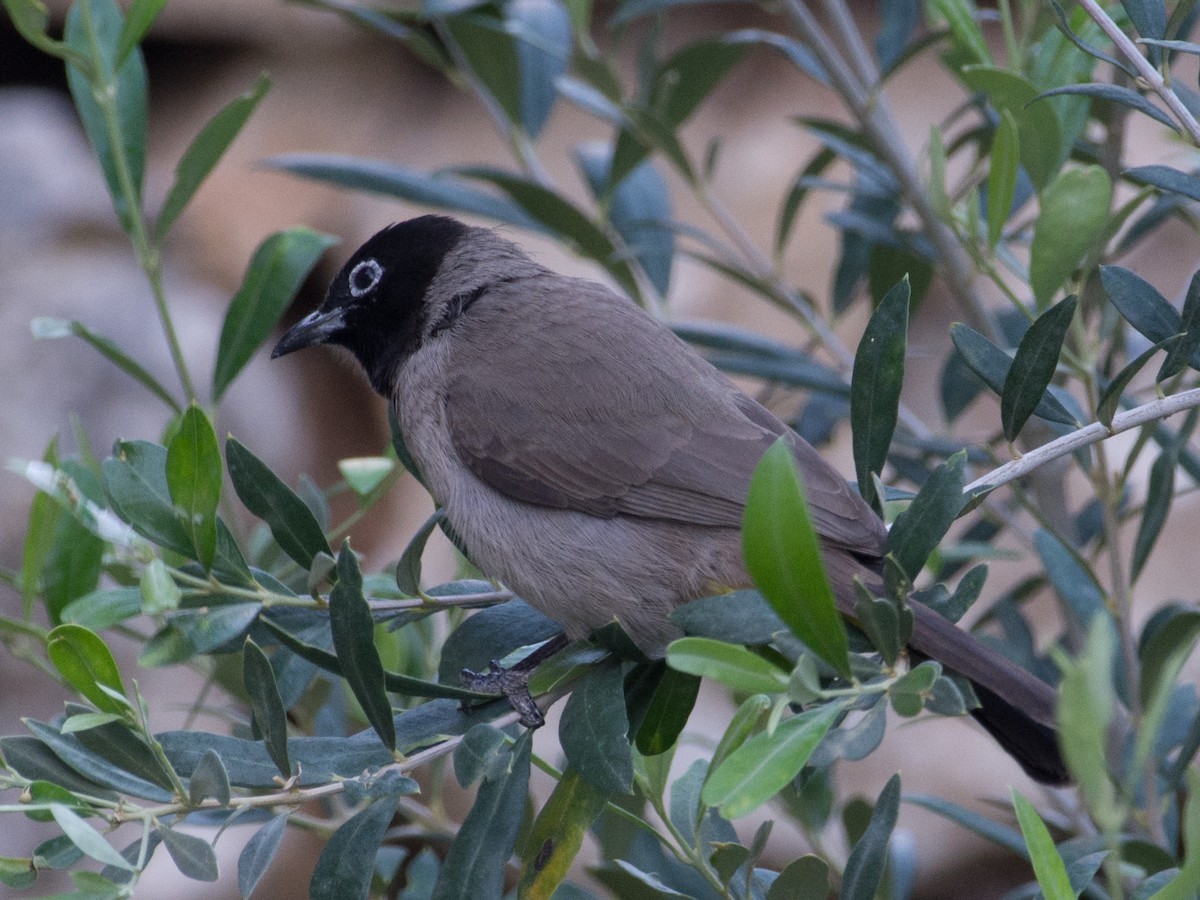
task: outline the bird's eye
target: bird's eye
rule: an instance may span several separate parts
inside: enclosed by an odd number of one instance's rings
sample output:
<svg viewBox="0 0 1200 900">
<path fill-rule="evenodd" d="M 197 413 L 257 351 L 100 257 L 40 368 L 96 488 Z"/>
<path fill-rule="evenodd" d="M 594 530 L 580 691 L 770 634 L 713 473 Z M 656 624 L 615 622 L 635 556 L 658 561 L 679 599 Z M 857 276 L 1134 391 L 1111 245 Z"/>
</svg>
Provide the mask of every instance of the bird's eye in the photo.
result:
<svg viewBox="0 0 1200 900">
<path fill-rule="evenodd" d="M 358 263 L 351 271 L 348 278 L 349 290 L 352 297 L 359 298 L 373 290 L 378 284 L 383 274 L 383 267 L 373 258 Z"/>
</svg>

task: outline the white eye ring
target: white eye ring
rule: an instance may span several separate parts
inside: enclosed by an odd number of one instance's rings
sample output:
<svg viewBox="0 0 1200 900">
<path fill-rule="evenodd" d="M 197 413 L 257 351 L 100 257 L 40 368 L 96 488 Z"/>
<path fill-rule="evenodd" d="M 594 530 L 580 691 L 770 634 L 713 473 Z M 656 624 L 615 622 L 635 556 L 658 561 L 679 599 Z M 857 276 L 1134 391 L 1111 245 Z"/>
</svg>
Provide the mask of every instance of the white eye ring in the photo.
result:
<svg viewBox="0 0 1200 900">
<path fill-rule="evenodd" d="M 377 286 L 383 275 L 383 268 L 375 259 L 371 258 L 358 263 L 351 271 L 348 278 L 349 291 L 352 297 L 360 298 L 371 291 Z M 365 273 L 370 280 L 364 284 L 360 280 Z"/>
</svg>

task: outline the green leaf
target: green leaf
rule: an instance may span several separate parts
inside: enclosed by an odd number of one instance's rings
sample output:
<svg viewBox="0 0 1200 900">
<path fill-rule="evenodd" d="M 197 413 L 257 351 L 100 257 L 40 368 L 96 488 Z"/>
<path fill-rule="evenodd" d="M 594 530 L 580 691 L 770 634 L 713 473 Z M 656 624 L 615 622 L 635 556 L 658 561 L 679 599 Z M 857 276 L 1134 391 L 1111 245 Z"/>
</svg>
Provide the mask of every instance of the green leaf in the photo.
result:
<svg viewBox="0 0 1200 900">
<path fill-rule="evenodd" d="M 672 642 L 667 649 L 667 660 L 672 669 L 701 677 L 708 677 L 733 689 L 751 693 L 780 693 L 787 690 L 789 675 L 763 657 L 741 646 L 701 637 L 686 637 Z"/>
<path fill-rule="evenodd" d="M 67 46 L 64 42 L 53 39 L 48 36 L 49 15 L 42 0 L 3 0 L 3 4 L 15 29 L 25 40 L 38 49 L 49 55 L 72 62 L 84 69 L 90 64 L 85 55 Z"/>
<path fill-rule="evenodd" d="M 1195 896 L 1200 887 L 1200 775 L 1192 768 L 1187 768 L 1188 794 L 1183 828 L 1185 853 L 1182 866 L 1178 874 L 1165 886 L 1153 895 L 1151 900 L 1186 900 Z"/>
<path fill-rule="evenodd" d="M 115 866 L 124 870 L 133 871 L 133 866 L 119 853 L 91 826 L 69 807 L 61 804 L 51 804 L 51 812 L 55 821 L 72 843 L 88 856 L 106 865 Z"/>
<path fill-rule="evenodd" d="M 119 68 L 129 55 L 141 42 L 165 6 L 168 0 L 133 0 L 129 7 L 118 42 L 114 65 Z"/>
<path fill-rule="evenodd" d="M 482 694 L 453 685 L 433 682 L 394 672 L 384 672 L 386 690 L 415 697 L 446 698 L 465 700 L 479 700 L 488 699 L 489 695 Z M 341 676 L 342 668 L 336 655 L 302 640 L 269 618 L 260 618 L 259 623 L 269 629 L 281 644 L 301 658 L 330 673 Z"/>
<path fill-rule="evenodd" d="M 293 228 L 270 235 L 256 249 L 245 276 L 226 313 L 219 342 L 213 377 L 213 399 L 217 402 L 253 355 L 271 335 L 276 325 L 310 272 L 325 250 L 336 242 L 336 238 L 305 228 Z"/>
<path fill-rule="evenodd" d="M 526 731 L 514 742 L 509 766 L 502 776 L 484 782 L 478 790 L 474 803 L 446 856 L 430 900 L 468 900 L 501 896 L 503 892 L 505 865 L 512 854 L 524 815 L 529 779 L 532 731 Z"/>
<path fill-rule="evenodd" d="M 855 844 L 847 861 L 840 894 L 841 900 L 872 900 L 882 881 L 887 862 L 890 838 L 896 823 L 900 799 L 900 778 L 897 773 L 890 778 L 873 808 L 867 828 Z"/>
<path fill-rule="evenodd" d="M 575 687 L 562 713 L 559 728 L 559 739 L 569 764 L 598 790 L 607 795 L 631 793 L 633 781 L 632 752 L 627 734 L 629 726 L 626 711 L 621 668 L 613 662 L 605 662 L 596 667 Z"/>
<path fill-rule="evenodd" d="M 1146 350 L 1121 370 L 1105 387 L 1097 403 L 1097 419 L 1107 427 L 1111 427 L 1113 417 L 1118 409 L 1123 394 L 1128 385 L 1154 354 L 1182 339 L 1183 334 L 1175 334 L 1158 342 Z M 1164 361 L 1163 368 L 1167 367 Z"/>
<path fill-rule="evenodd" d="M 396 567 L 396 584 L 400 591 L 411 596 L 419 596 L 421 592 L 421 579 L 422 557 L 429 538 L 437 527 L 445 518 L 444 509 L 438 508 L 414 534 L 405 548 Z"/>
<path fill-rule="evenodd" d="M 1012 207 L 1018 178 L 1019 162 L 1019 146 L 1018 125 L 1012 112 L 1006 109 L 1001 112 L 993 139 L 989 161 L 989 170 L 987 186 L 988 228 L 988 247 L 994 250 L 1002 235 Z"/>
<path fill-rule="evenodd" d="M 1183 304 L 1180 325 L 1183 336 L 1179 342 L 1172 345 L 1156 377 L 1156 382 L 1161 382 L 1176 375 L 1186 366 L 1190 364 L 1199 369 L 1196 360 L 1200 353 L 1200 270 L 1192 276 Z"/>
<path fill-rule="evenodd" d="M 1182 172 L 1163 165 L 1150 165 L 1127 169 L 1123 174 L 1136 182 L 1148 184 L 1168 193 L 1172 193 L 1194 200 L 1200 200 L 1200 179 L 1192 174 Z"/>
<path fill-rule="evenodd" d="M 1071 740 L 1062 743 L 1063 757 L 1098 827 L 1104 832 L 1116 832 L 1124 821 L 1125 813 L 1109 774 L 1106 758 L 1108 731 L 1115 703 L 1115 695 L 1112 680 L 1116 640 L 1110 616 L 1102 613 L 1092 616 L 1085 652 L 1073 661 L 1058 653 L 1056 661 L 1063 672 L 1056 715 L 1060 733 L 1071 735 Z"/>
<path fill-rule="evenodd" d="M 446 33 L 458 47 L 468 67 L 477 79 L 478 89 L 492 96 L 511 123 L 521 123 L 521 89 L 522 83 L 520 61 L 514 36 L 505 27 L 505 22 L 493 14 L 478 12 L 471 12 L 445 18 L 442 23 Z"/>
<path fill-rule="evenodd" d="M 963 506 L 963 492 L 966 451 L 959 451 L 935 469 L 908 507 L 896 518 L 888 535 L 887 550 L 910 580 L 914 582 L 929 557 L 948 531 Z"/>
<path fill-rule="evenodd" d="M 306 571 L 311 567 L 315 556 L 320 553 L 334 555 L 314 515 L 305 503 L 273 472 L 237 440 L 231 437 L 226 442 L 226 459 L 231 480 L 240 499 L 250 511 L 267 523 L 273 536 L 283 550 Z"/>
<path fill-rule="evenodd" d="M 1018 73 L 988 65 L 964 67 L 959 74 L 971 90 L 984 92 L 998 112 L 1010 112 L 1017 124 L 1020 162 L 1039 192 L 1045 189 L 1064 161 L 1070 148 L 1064 146 L 1062 125 L 1052 103 L 1033 103 L 1039 93 L 1033 83 Z M 944 0 L 953 4 L 957 0 Z"/>
<path fill-rule="evenodd" d="M 368 896 L 375 867 L 375 859 L 386 831 L 392 820 L 399 802 L 399 795 L 381 797 L 349 819 L 336 830 L 320 854 L 309 885 L 309 896 L 314 900 L 341 900 Z"/>
<path fill-rule="evenodd" d="M 694 707 L 700 686 L 700 678 L 668 668 L 657 685 L 636 736 L 636 745 L 639 752 L 645 756 L 654 756 L 665 752 L 674 747 Z"/>
<path fill-rule="evenodd" d="M 571 19 L 566 5 L 542 0 L 518 0 L 504 7 L 504 27 L 514 36 L 520 77 L 519 105 L 519 123 L 526 134 L 535 138 L 541 133 L 558 98 L 557 82 L 566 73 L 572 54 L 572 36 Z"/>
<path fill-rule="evenodd" d="M 178 402 L 164 386 L 147 370 L 110 340 L 92 331 L 80 322 L 73 320 L 69 321 L 50 317 L 37 317 L 30 322 L 31 331 L 37 339 L 59 339 L 70 336 L 78 337 L 94 349 L 123 372 L 133 378 L 170 408 L 175 415 L 183 412 Z"/>
<path fill-rule="evenodd" d="M 32 736 L 13 736 L 0 738 L 0 754 L 3 758 L 5 768 L 33 781 L 41 781 L 72 792 L 115 802 L 119 799 L 118 793 L 81 774 L 56 755 L 48 744 Z"/>
<path fill-rule="evenodd" d="M 1072 295 L 1044 312 L 1031 324 L 1022 337 L 1012 364 L 1006 376 L 1001 396 L 1001 418 L 1006 439 L 1010 442 L 1014 441 L 1030 417 L 1041 403 L 1048 387 L 1055 374 L 1062 349 L 1077 303 L 1076 298 Z"/>
<path fill-rule="evenodd" d="M 483 217 L 541 231 L 542 227 L 516 204 L 493 194 L 483 192 L 467 185 L 450 173 L 444 172 L 425 173 L 399 167 L 389 162 L 356 157 L 319 154 L 289 154 L 270 158 L 266 163 L 303 177 L 323 181 L 351 189 L 398 198 L 418 205 L 429 206 Z"/>
<path fill-rule="evenodd" d="M 962 323 L 954 323 L 951 327 L 951 337 L 957 351 L 968 367 L 986 383 L 997 395 L 1001 395 L 1012 361 L 1008 354 L 979 333 Z M 1054 395 L 1056 389 L 1051 387 L 1049 395 L 1043 397 L 1034 414 L 1048 421 L 1070 425 L 1080 425 L 1077 419 Z"/>
<path fill-rule="evenodd" d="M 1149 474 L 1144 512 L 1139 523 L 1130 562 L 1130 576 L 1131 583 L 1137 579 L 1154 548 L 1169 512 L 1174 494 L 1175 473 L 1178 463 L 1178 444 L 1172 444 L 1159 454 L 1152 465 Z"/>
<path fill-rule="evenodd" d="M 220 451 L 215 432 L 207 415 L 193 402 L 185 412 L 167 449 L 166 476 L 171 499 L 189 532 L 195 557 L 206 570 L 210 569 L 216 552 L 216 512 L 220 497 L 223 476 Z"/>
<path fill-rule="evenodd" d="M 270 865 L 280 846 L 286 830 L 289 813 L 285 812 L 274 817 L 251 837 L 239 855 L 238 866 L 238 885 L 242 898 L 249 898 Z"/>
<path fill-rule="evenodd" d="M 369 607 L 362 591 L 362 574 L 347 539 L 339 552 L 337 568 L 338 580 L 329 597 L 330 625 L 334 647 L 346 682 L 361 706 L 366 717 L 388 750 L 396 751 L 396 735 L 392 710 L 385 686 L 383 666 L 374 639 L 374 624 Z"/>
<path fill-rule="evenodd" d="M 165 472 L 167 451 L 163 447 L 143 441 L 118 442 L 113 455 L 102 463 L 103 486 L 112 510 L 145 538 L 184 557 L 190 557 L 192 549 L 190 535 L 176 513 L 171 500 Z"/>
<path fill-rule="evenodd" d="M 519 892 L 522 900 L 549 900 L 557 887 L 563 882 L 588 830 L 606 806 L 608 797 L 572 768 L 568 767 L 537 815 L 527 837 L 521 854 L 522 870 Z"/>
<path fill-rule="evenodd" d="M 190 879 L 206 882 L 215 882 L 219 874 L 216 856 L 211 844 L 203 838 L 161 826 L 156 830 L 173 861 L 181 873 Z"/>
<path fill-rule="evenodd" d="M 1022 836 L 1015 829 L 999 824 L 986 816 L 940 797 L 926 795 L 908 794 L 903 797 L 905 802 L 922 807 L 948 819 L 1004 849 L 1020 856 L 1028 855 Z"/>
<path fill-rule="evenodd" d="M 90 142 L 98 158 L 122 228 L 131 235 L 141 201 L 147 132 L 147 77 L 141 54 L 136 48 L 118 67 L 116 63 L 119 43 L 124 26 L 120 9 L 113 0 L 81 0 L 71 6 L 66 19 L 64 42 L 89 61 L 86 68 L 68 61 L 67 78 L 72 97 Z"/>
<path fill-rule="evenodd" d="M 493 779 L 502 775 L 509 762 L 508 738 L 502 731 L 488 724 L 481 724 L 473 727 L 463 736 L 463 740 L 454 751 L 453 760 L 455 777 L 462 788 L 469 788 L 482 778 Z"/>
<path fill-rule="evenodd" d="M 897 421 L 900 395 L 904 377 L 910 294 L 909 280 L 906 276 L 887 292 L 871 316 L 855 355 L 851 384 L 850 413 L 855 469 L 860 491 L 877 513 L 882 510 L 882 498 L 875 497 L 873 476 L 880 473 L 886 460 Z"/>
<path fill-rule="evenodd" d="M 705 805 L 719 807 L 723 815 L 732 819 L 748 814 L 773 797 L 798 774 L 822 739 L 842 712 L 842 704 L 835 702 L 809 710 L 784 720 L 771 732 L 763 732 L 748 740 L 730 754 L 711 771 L 701 794 Z"/>
<path fill-rule="evenodd" d="M 795 900 L 795 898 L 814 898 L 827 897 L 829 893 L 829 865 L 817 855 L 808 854 L 793 861 L 783 868 L 767 892 L 766 900 Z"/>
<path fill-rule="evenodd" d="M 676 131 L 691 115 L 726 75 L 745 55 L 748 46 L 723 40 L 703 40 L 685 46 L 660 65 L 654 76 L 647 105 L 650 111 L 668 131 Z"/>
<path fill-rule="evenodd" d="M 69 684 L 101 711 L 124 716 L 129 712 L 129 706 L 104 691 L 102 687 L 124 696 L 125 690 L 119 670 L 111 653 L 102 639 L 93 632 L 79 625 L 65 624 L 52 629 L 47 636 L 47 653 L 54 666 Z"/>
<path fill-rule="evenodd" d="M 743 521 L 743 549 L 748 570 L 755 584 L 787 625 L 810 649 L 848 679 L 851 675 L 847 639 L 821 559 L 820 545 L 807 511 L 801 479 L 786 439 L 781 438 L 765 453 L 752 478 Z"/>
<path fill-rule="evenodd" d="M 177 632 L 193 655 L 210 653 L 223 648 L 233 650 L 228 645 L 242 637 L 256 622 L 263 608 L 261 603 L 234 603 L 204 608 L 181 610 L 168 616 L 170 625 Z"/>
<path fill-rule="evenodd" d="M 1151 633 L 1143 635 L 1143 640 L 1138 652 L 1141 668 L 1138 688 L 1144 713 L 1136 739 L 1134 756 L 1130 768 L 1131 773 L 1143 771 L 1157 742 L 1180 671 L 1200 638 L 1200 612 L 1189 609 L 1168 609 L 1163 612 L 1169 617 Z"/>
<path fill-rule="evenodd" d="M 43 604 L 51 622 L 56 624 L 61 621 L 62 611 L 72 602 L 92 592 L 98 584 L 108 545 L 72 515 L 58 518 L 53 541 L 41 571 L 40 588 Z"/>
<path fill-rule="evenodd" d="M 982 34 L 978 20 L 978 14 L 973 0 L 933 0 L 929 5 L 931 12 L 936 12 L 937 16 L 948 25 L 952 36 L 962 55 L 971 62 L 982 63 L 990 63 L 992 59 L 987 42 Z"/>
<path fill-rule="evenodd" d="M 1122 86 L 1104 83 L 1088 83 L 1062 86 L 1042 92 L 1036 99 L 1040 100 L 1048 97 L 1071 95 L 1081 95 L 1119 104 L 1142 113 L 1174 130 L 1178 131 L 1178 127 L 1172 118 L 1135 90 Z"/>
<path fill-rule="evenodd" d="M 155 224 L 155 236 L 159 242 L 163 241 L 172 226 L 238 134 L 270 86 L 270 78 L 261 74 L 254 87 L 225 106 L 206 124 L 187 149 L 176 167 L 174 180 Z M 133 13 L 138 7 L 163 6 L 166 0 L 139 0 L 133 6 L 127 26 L 133 25 Z M 219 392 L 214 391 L 214 402 L 219 399 Z"/>
<path fill-rule="evenodd" d="M 243 650 L 243 685 L 250 700 L 258 730 L 262 733 L 264 745 L 282 776 L 286 779 L 293 775 L 287 742 L 287 718 L 270 663 L 264 653 L 252 639 L 246 638 Z"/>
<path fill-rule="evenodd" d="M 364 499 L 373 491 L 395 470 L 397 463 L 394 458 L 383 456 L 373 456 L 342 459 L 338 461 L 338 469 L 344 479 L 357 496 Z"/>
<path fill-rule="evenodd" d="M 1072 889 L 1064 861 L 1060 855 L 1046 826 L 1034 807 L 1014 788 L 1011 793 L 1018 821 L 1027 846 L 1039 886 L 1046 900 L 1075 900 L 1076 892 Z"/>
<path fill-rule="evenodd" d="M 60 726 L 60 733 L 69 734 L 84 731 L 114 722 L 124 721 L 124 717 L 116 713 L 84 713 L 71 716 L 65 719 Z"/>
<path fill-rule="evenodd" d="M 1030 251 L 1030 285 L 1040 309 L 1046 309 L 1057 290 L 1072 274 L 1106 230 L 1112 198 L 1112 183 L 1107 173 L 1099 166 L 1092 165 L 1065 170 L 1047 186 L 1042 193 Z"/>
<path fill-rule="evenodd" d="M 34 858 L 0 857 L 0 883 L 6 887 L 18 890 L 28 889 L 34 885 L 38 877 L 38 866 Z"/>
<path fill-rule="evenodd" d="M 190 778 L 188 784 L 189 801 L 198 806 L 206 799 L 213 798 L 222 806 L 227 806 L 230 800 L 231 792 L 229 776 L 217 752 L 209 747 L 205 752 Z"/>
</svg>

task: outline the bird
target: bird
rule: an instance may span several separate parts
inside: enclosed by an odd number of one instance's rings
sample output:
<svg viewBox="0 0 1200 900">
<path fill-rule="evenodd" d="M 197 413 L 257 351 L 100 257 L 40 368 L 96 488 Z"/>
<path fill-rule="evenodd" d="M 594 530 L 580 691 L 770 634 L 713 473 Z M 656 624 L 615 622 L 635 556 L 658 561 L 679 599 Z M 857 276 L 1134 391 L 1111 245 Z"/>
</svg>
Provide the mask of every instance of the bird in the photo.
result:
<svg viewBox="0 0 1200 900">
<path fill-rule="evenodd" d="M 445 215 L 425 215 L 385 227 L 365 242 L 340 269 L 320 306 L 281 336 L 271 358 L 320 344 L 338 348 L 359 364 L 374 390 L 387 400 L 420 476 L 480 570 L 562 625 L 568 639 L 583 638 L 615 619 L 646 654 L 659 657 L 678 631 L 668 618 L 674 608 L 691 600 L 750 586 L 740 533 L 751 476 L 767 448 L 785 439 L 800 472 L 829 582 L 842 615 L 853 618 L 856 579 L 879 586 L 887 531 L 877 514 L 814 448 L 635 302 L 594 281 L 561 275 L 542 265 L 495 229 L 471 226 Z M 1063 785 L 1069 778 L 1055 733 L 1056 690 L 923 604 L 911 601 L 915 622 L 909 648 L 915 658 L 933 658 L 971 682 L 980 703 L 972 714 L 1035 781 Z"/>
</svg>

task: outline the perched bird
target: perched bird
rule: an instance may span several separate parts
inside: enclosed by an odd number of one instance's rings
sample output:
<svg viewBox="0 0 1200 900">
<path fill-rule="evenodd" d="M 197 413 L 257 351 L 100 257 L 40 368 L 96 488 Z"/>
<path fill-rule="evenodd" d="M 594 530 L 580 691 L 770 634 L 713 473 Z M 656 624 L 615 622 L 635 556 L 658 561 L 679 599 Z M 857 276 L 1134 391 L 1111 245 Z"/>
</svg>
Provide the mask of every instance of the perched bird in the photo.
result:
<svg viewBox="0 0 1200 900">
<path fill-rule="evenodd" d="M 570 638 L 582 637 L 616 618 L 640 647 L 657 656 L 675 632 L 667 615 L 684 602 L 749 584 L 739 534 L 751 475 L 766 449 L 784 435 L 799 465 L 831 585 L 843 614 L 853 613 L 855 576 L 877 585 L 886 533 L 880 519 L 811 446 L 634 303 L 598 284 L 553 273 L 495 232 L 440 216 L 424 216 L 385 228 L 365 243 L 337 274 L 321 307 L 291 328 L 274 348 L 273 358 L 319 343 L 344 347 L 361 365 L 375 390 L 391 403 L 407 446 L 427 486 L 480 568 L 562 625 Z M 1053 730 L 1055 695 L 1051 688 L 920 603 L 912 603 L 916 624 L 909 648 L 970 679 L 982 704 L 973 714 L 1032 777 L 1052 784 L 1068 780 Z"/>
</svg>

